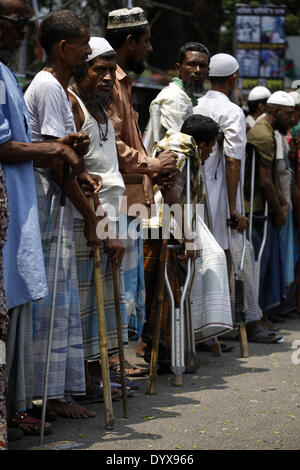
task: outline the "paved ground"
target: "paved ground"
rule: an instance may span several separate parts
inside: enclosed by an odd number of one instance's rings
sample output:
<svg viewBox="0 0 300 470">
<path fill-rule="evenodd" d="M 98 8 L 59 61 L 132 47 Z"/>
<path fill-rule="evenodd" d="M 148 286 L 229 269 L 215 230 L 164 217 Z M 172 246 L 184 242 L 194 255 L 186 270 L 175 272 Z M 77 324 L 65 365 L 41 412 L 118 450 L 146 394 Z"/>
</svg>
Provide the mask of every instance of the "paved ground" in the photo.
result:
<svg viewBox="0 0 300 470">
<path fill-rule="evenodd" d="M 171 374 L 158 376 L 159 393 L 154 396 L 145 395 L 147 384 L 147 378 L 133 379 L 140 382 L 140 388 L 129 401 L 129 418 L 125 420 L 122 416 L 122 401 L 113 402 L 115 423 L 113 431 L 107 431 L 104 426 L 103 404 L 87 405 L 96 412 L 98 417 L 86 420 L 74 420 L 59 418 L 53 425 L 53 434 L 44 438 L 44 443 L 49 444 L 62 441 L 70 441 L 82 445 L 76 449 L 103 450 L 206 450 L 295 450 L 300 448 L 300 348 L 298 356 L 294 351 L 294 359 L 299 365 L 292 362 L 292 345 L 294 341 L 300 341 L 300 317 L 281 324 L 284 343 L 270 345 L 249 343 L 249 359 L 240 358 L 239 343 L 229 342 L 235 346 L 233 351 L 216 358 L 210 353 L 197 353 L 200 366 L 196 374 L 184 375 L 184 387 L 173 387 Z M 39 437 L 24 437 L 19 441 L 10 443 L 9 450 L 21 450 L 39 447 Z M 129 353 L 133 358 L 133 349 Z M 137 360 L 137 364 L 141 364 L 141 360 Z"/>
</svg>

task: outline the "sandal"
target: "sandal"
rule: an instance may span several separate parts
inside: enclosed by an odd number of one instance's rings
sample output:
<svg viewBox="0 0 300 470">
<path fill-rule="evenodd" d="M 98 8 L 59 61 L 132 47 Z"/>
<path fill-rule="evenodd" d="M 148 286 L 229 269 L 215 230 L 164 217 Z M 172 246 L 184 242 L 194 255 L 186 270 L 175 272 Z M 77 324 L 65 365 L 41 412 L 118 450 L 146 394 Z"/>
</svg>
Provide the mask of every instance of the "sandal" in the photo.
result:
<svg viewBox="0 0 300 470">
<path fill-rule="evenodd" d="M 148 369 L 146 369 L 142 370 L 137 367 L 131 363 L 129 361 L 125 360 L 125 370 L 126 375 L 130 377 L 142 377 L 146 375 L 148 375 Z M 111 363 L 109 367 L 111 371 L 117 375 L 118 376 L 120 376 L 120 362 L 113 362 L 115 363 Z M 130 373 L 126 371 L 130 371 L 128 370 L 132 370 L 135 372 Z"/>
<path fill-rule="evenodd" d="M 20 428 L 25 436 L 39 436 L 41 432 L 41 420 L 34 418 L 30 416 L 25 412 L 17 412 L 13 418 L 7 421 L 7 426 L 11 428 Z M 51 425 L 49 423 L 45 423 L 44 431 L 44 435 L 48 435 L 52 433 Z M 22 425 L 29 426 L 36 426 L 29 429 L 25 429 Z"/>
<path fill-rule="evenodd" d="M 101 383 L 94 382 L 93 385 L 93 389 L 90 388 L 87 394 L 83 396 L 76 396 L 75 399 L 81 403 L 89 404 L 96 403 L 104 403 L 104 390 L 103 383 L 101 380 Z M 112 401 L 120 400 L 121 396 L 120 391 L 121 385 L 117 383 L 111 381 L 110 385 L 111 389 Z"/>
<path fill-rule="evenodd" d="M 248 342 L 261 343 L 271 344 L 278 343 L 282 342 L 283 337 L 279 337 L 273 332 L 271 332 L 260 325 L 256 324 L 251 330 L 251 332 L 247 334 L 248 338 Z"/>
</svg>

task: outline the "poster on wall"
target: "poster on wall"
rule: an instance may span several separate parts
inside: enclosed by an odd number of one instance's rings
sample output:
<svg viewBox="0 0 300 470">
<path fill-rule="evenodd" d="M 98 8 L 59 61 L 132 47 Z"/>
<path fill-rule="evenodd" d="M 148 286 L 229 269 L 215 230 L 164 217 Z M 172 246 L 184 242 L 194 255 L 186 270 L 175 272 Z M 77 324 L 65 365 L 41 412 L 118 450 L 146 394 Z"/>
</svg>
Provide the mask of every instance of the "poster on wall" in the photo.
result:
<svg viewBox="0 0 300 470">
<path fill-rule="evenodd" d="M 236 13 L 235 36 L 234 48 L 235 56 L 239 63 L 240 67 L 240 88 L 246 91 L 258 85 L 263 85 L 267 87 L 273 92 L 284 87 L 284 68 L 286 41 L 285 34 L 285 24 L 286 6 L 275 6 L 271 5 L 257 6 L 252 6 L 241 4 L 236 4 Z"/>
</svg>

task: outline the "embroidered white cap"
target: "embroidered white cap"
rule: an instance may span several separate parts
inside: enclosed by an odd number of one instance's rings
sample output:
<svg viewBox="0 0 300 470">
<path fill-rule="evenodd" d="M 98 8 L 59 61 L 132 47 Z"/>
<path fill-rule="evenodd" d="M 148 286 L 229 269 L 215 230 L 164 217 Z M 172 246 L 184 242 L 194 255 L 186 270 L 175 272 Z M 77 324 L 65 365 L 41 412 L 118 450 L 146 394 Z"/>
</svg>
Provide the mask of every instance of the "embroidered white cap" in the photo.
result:
<svg viewBox="0 0 300 470">
<path fill-rule="evenodd" d="M 248 97 L 248 101 L 254 101 L 268 99 L 271 95 L 271 93 L 269 89 L 263 86 L 257 86 L 250 90 Z"/>
<path fill-rule="evenodd" d="M 289 94 L 293 99 L 295 103 L 296 107 L 298 105 L 300 105 L 300 93 L 296 91 L 291 91 L 293 92 L 289 92 Z"/>
<path fill-rule="evenodd" d="M 232 75 L 239 70 L 239 65 L 236 59 L 232 55 L 224 53 L 218 53 L 211 57 L 209 67 L 209 77 L 228 77 Z"/>
<path fill-rule="evenodd" d="M 89 43 L 90 46 L 92 50 L 92 52 L 88 57 L 87 61 L 92 61 L 95 57 L 100 56 L 105 53 L 110 51 L 114 51 L 114 50 L 107 40 L 105 38 L 97 37 L 91 37 Z"/>
<path fill-rule="evenodd" d="M 294 108 L 295 104 L 294 100 L 289 94 L 289 93 L 280 90 L 275 92 L 268 98 L 267 103 L 270 104 L 277 104 L 283 106 L 293 106 Z"/>
</svg>

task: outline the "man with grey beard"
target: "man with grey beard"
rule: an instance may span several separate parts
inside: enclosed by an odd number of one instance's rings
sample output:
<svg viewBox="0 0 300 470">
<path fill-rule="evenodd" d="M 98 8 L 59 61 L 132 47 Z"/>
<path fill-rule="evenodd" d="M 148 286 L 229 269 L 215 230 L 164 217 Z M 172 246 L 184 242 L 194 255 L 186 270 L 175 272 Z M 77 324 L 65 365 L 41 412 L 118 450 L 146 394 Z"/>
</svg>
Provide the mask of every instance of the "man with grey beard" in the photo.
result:
<svg viewBox="0 0 300 470">
<path fill-rule="evenodd" d="M 69 90 L 76 127 L 78 131 L 85 131 L 89 134 L 90 143 L 88 151 L 84 157 L 88 170 L 93 174 L 99 175 L 102 180 L 102 186 L 98 195 L 100 206 L 96 212 L 104 211 L 108 217 L 110 229 L 108 239 L 104 240 L 105 245 L 113 247 L 115 256 L 112 260 L 120 267 L 124 251 L 123 243 L 118 239 L 116 222 L 119 218 L 119 212 L 121 199 L 125 190 L 125 186 L 119 168 L 114 129 L 106 112 L 112 101 L 112 92 L 116 76 L 117 56 L 111 45 L 103 38 L 93 36 L 90 40 L 91 53 L 87 60 L 87 67 L 75 76 L 75 83 Z M 96 290 L 93 263 L 89 255 L 89 250 L 84 241 L 84 221 L 75 215 L 74 228 L 82 326 L 83 334 L 84 356 L 86 363 L 87 395 L 94 392 L 95 386 L 93 382 L 92 375 L 99 377 L 100 372 L 97 368 L 98 360 L 100 356 L 97 319 Z M 103 278 L 104 303 L 107 346 L 109 357 L 117 356 L 118 350 L 115 312 L 113 307 L 114 303 L 114 296 L 112 272 L 112 266 L 104 252 L 101 256 Z M 119 274 L 120 305 L 124 343 L 128 344 L 127 323 L 124 284 L 124 271 L 120 268 Z M 119 385 L 111 382 L 111 390 L 117 389 Z"/>
</svg>

